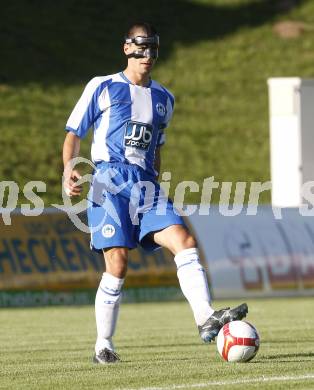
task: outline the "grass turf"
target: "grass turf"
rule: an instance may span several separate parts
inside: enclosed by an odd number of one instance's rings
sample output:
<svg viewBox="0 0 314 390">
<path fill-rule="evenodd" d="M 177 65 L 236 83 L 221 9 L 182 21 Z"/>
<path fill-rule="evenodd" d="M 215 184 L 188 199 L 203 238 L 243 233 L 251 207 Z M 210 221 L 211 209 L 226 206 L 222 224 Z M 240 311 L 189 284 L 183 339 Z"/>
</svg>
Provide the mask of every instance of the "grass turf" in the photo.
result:
<svg viewBox="0 0 314 390">
<path fill-rule="evenodd" d="M 204 345 L 199 340 L 188 305 L 183 303 L 126 304 L 122 306 L 120 320 L 116 338 L 117 349 L 123 361 L 117 365 L 103 366 L 92 365 L 91 360 L 95 333 L 93 306 L 77 307 L 54 307 L 1 310 L 0 359 L 1 389 L 97 389 L 135 389 L 155 387 L 165 389 L 176 388 L 189 389 L 194 384 L 207 384 L 202 387 L 278 389 L 309 389 L 314 387 L 314 355 L 313 351 L 314 337 L 314 321 L 313 302 L 311 298 L 287 299 L 248 300 L 250 311 L 247 319 L 258 328 L 261 338 L 261 347 L 259 353 L 252 362 L 244 364 L 223 363 L 214 345 Z M 216 302 L 216 306 L 230 305 L 236 302 Z M 235 384 L 230 382 L 237 380 L 248 382 Z M 277 377 L 274 381 L 266 379 Z M 265 381 L 259 380 L 264 375 Z M 211 386 L 212 382 L 220 382 Z"/>
</svg>

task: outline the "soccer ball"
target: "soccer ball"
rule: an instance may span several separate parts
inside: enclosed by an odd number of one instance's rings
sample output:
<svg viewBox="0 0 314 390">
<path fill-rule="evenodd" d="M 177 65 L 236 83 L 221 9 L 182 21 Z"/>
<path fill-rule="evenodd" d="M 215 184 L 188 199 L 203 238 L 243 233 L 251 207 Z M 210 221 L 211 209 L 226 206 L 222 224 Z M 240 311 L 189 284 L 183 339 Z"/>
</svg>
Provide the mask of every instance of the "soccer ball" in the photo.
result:
<svg viewBox="0 0 314 390">
<path fill-rule="evenodd" d="M 255 357 L 260 345 L 260 339 L 257 331 L 254 326 L 247 322 L 243 321 L 234 321 L 226 324 L 220 329 L 217 339 L 217 348 L 219 353 L 223 359 L 229 362 L 247 362 Z"/>
</svg>

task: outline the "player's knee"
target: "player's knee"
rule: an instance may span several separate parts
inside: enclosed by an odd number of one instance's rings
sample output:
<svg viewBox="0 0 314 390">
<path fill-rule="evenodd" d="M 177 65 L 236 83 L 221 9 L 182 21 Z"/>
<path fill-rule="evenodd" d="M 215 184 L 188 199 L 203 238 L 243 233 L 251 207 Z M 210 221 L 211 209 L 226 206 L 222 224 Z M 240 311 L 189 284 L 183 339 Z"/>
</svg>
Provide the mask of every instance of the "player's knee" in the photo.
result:
<svg viewBox="0 0 314 390">
<path fill-rule="evenodd" d="M 123 278 L 125 277 L 127 272 L 128 256 L 127 250 L 124 250 L 124 248 L 111 248 L 111 249 L 104 251 L 105 262 L 106 266 L 106 271 L 119 278 Z"/>
<path fill-rule="evenodd" d="M 183 250 L 197 247 L 197 242 L 193 235 L 191 235 L 186 229 L 185 231 L 178 235 L 175 239 L 174 246 L 174 251 L 173 249 L 174 254 L 176 254 Z"/>
<path fill-rule="evenodd" d="M 113 264 L 111 264 L 111 273 L 115 276 L 119 278 L 125 278 L 127 271 L 127 263 L 123 262 L 116 262 Z"/>
<path fill-rule="evenodd" d="M 194 236 L 189 233 L 184 237 L 184 238 L 182 242 L 183 249 L 193 248 L 197 247 L 197 242 Z"/>
</svg>

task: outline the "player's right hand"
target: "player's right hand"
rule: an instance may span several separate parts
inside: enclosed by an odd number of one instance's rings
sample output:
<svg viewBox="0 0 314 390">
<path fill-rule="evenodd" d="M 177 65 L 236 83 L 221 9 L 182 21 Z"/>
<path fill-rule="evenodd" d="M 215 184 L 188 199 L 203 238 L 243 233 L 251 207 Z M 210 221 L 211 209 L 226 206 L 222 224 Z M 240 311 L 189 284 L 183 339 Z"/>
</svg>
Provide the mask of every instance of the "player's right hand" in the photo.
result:
<svg viewBox="0 0 314 390">
<path fill-rule="evenodd" d="M 81 177 L 80 173 L 77 170 L 73 170 L 69 172 L 64 172 L 64 180 L 63 184 L 65 193 L 69 196 L 78 196 L 81 194 L 82 190 L 82 186 L 76 183 Z"/>
</svg>

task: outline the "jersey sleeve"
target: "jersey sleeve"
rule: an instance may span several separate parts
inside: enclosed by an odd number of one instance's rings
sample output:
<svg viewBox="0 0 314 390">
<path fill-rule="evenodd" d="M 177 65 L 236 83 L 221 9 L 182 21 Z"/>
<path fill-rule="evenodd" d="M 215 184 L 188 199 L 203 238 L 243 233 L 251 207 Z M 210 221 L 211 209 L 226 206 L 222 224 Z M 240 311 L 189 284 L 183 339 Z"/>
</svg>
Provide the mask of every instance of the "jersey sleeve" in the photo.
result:
<svg viewBox="0 0 314 390">
<path fill-rule="evenodd" d="M 80 98 L 74 108 L 66 124 L 66 130 L 72 132 L 76 135 L 81 138 L 85 137 L 89 129 L 96 120 L 101 113 L 101 111 L 98 102 L 98 98 L 102 88 L 100 87 L 102 86 L 101 81 L 99 77 L 95 77 L 87 84 Z"/>
<path fill-rule="evenodd" d="M 166 114 L 164 123 L 159 127 L 158 139 L 157 140 L 157 146 L 163 146 L 166 140 L 165 128 L 167 128 L 171 120 L 173 114 L 174 108 L 174 96 L 168 91 L 167 90 L 167 95 L 168 95 L 167 99 Z"/>
</svg>

